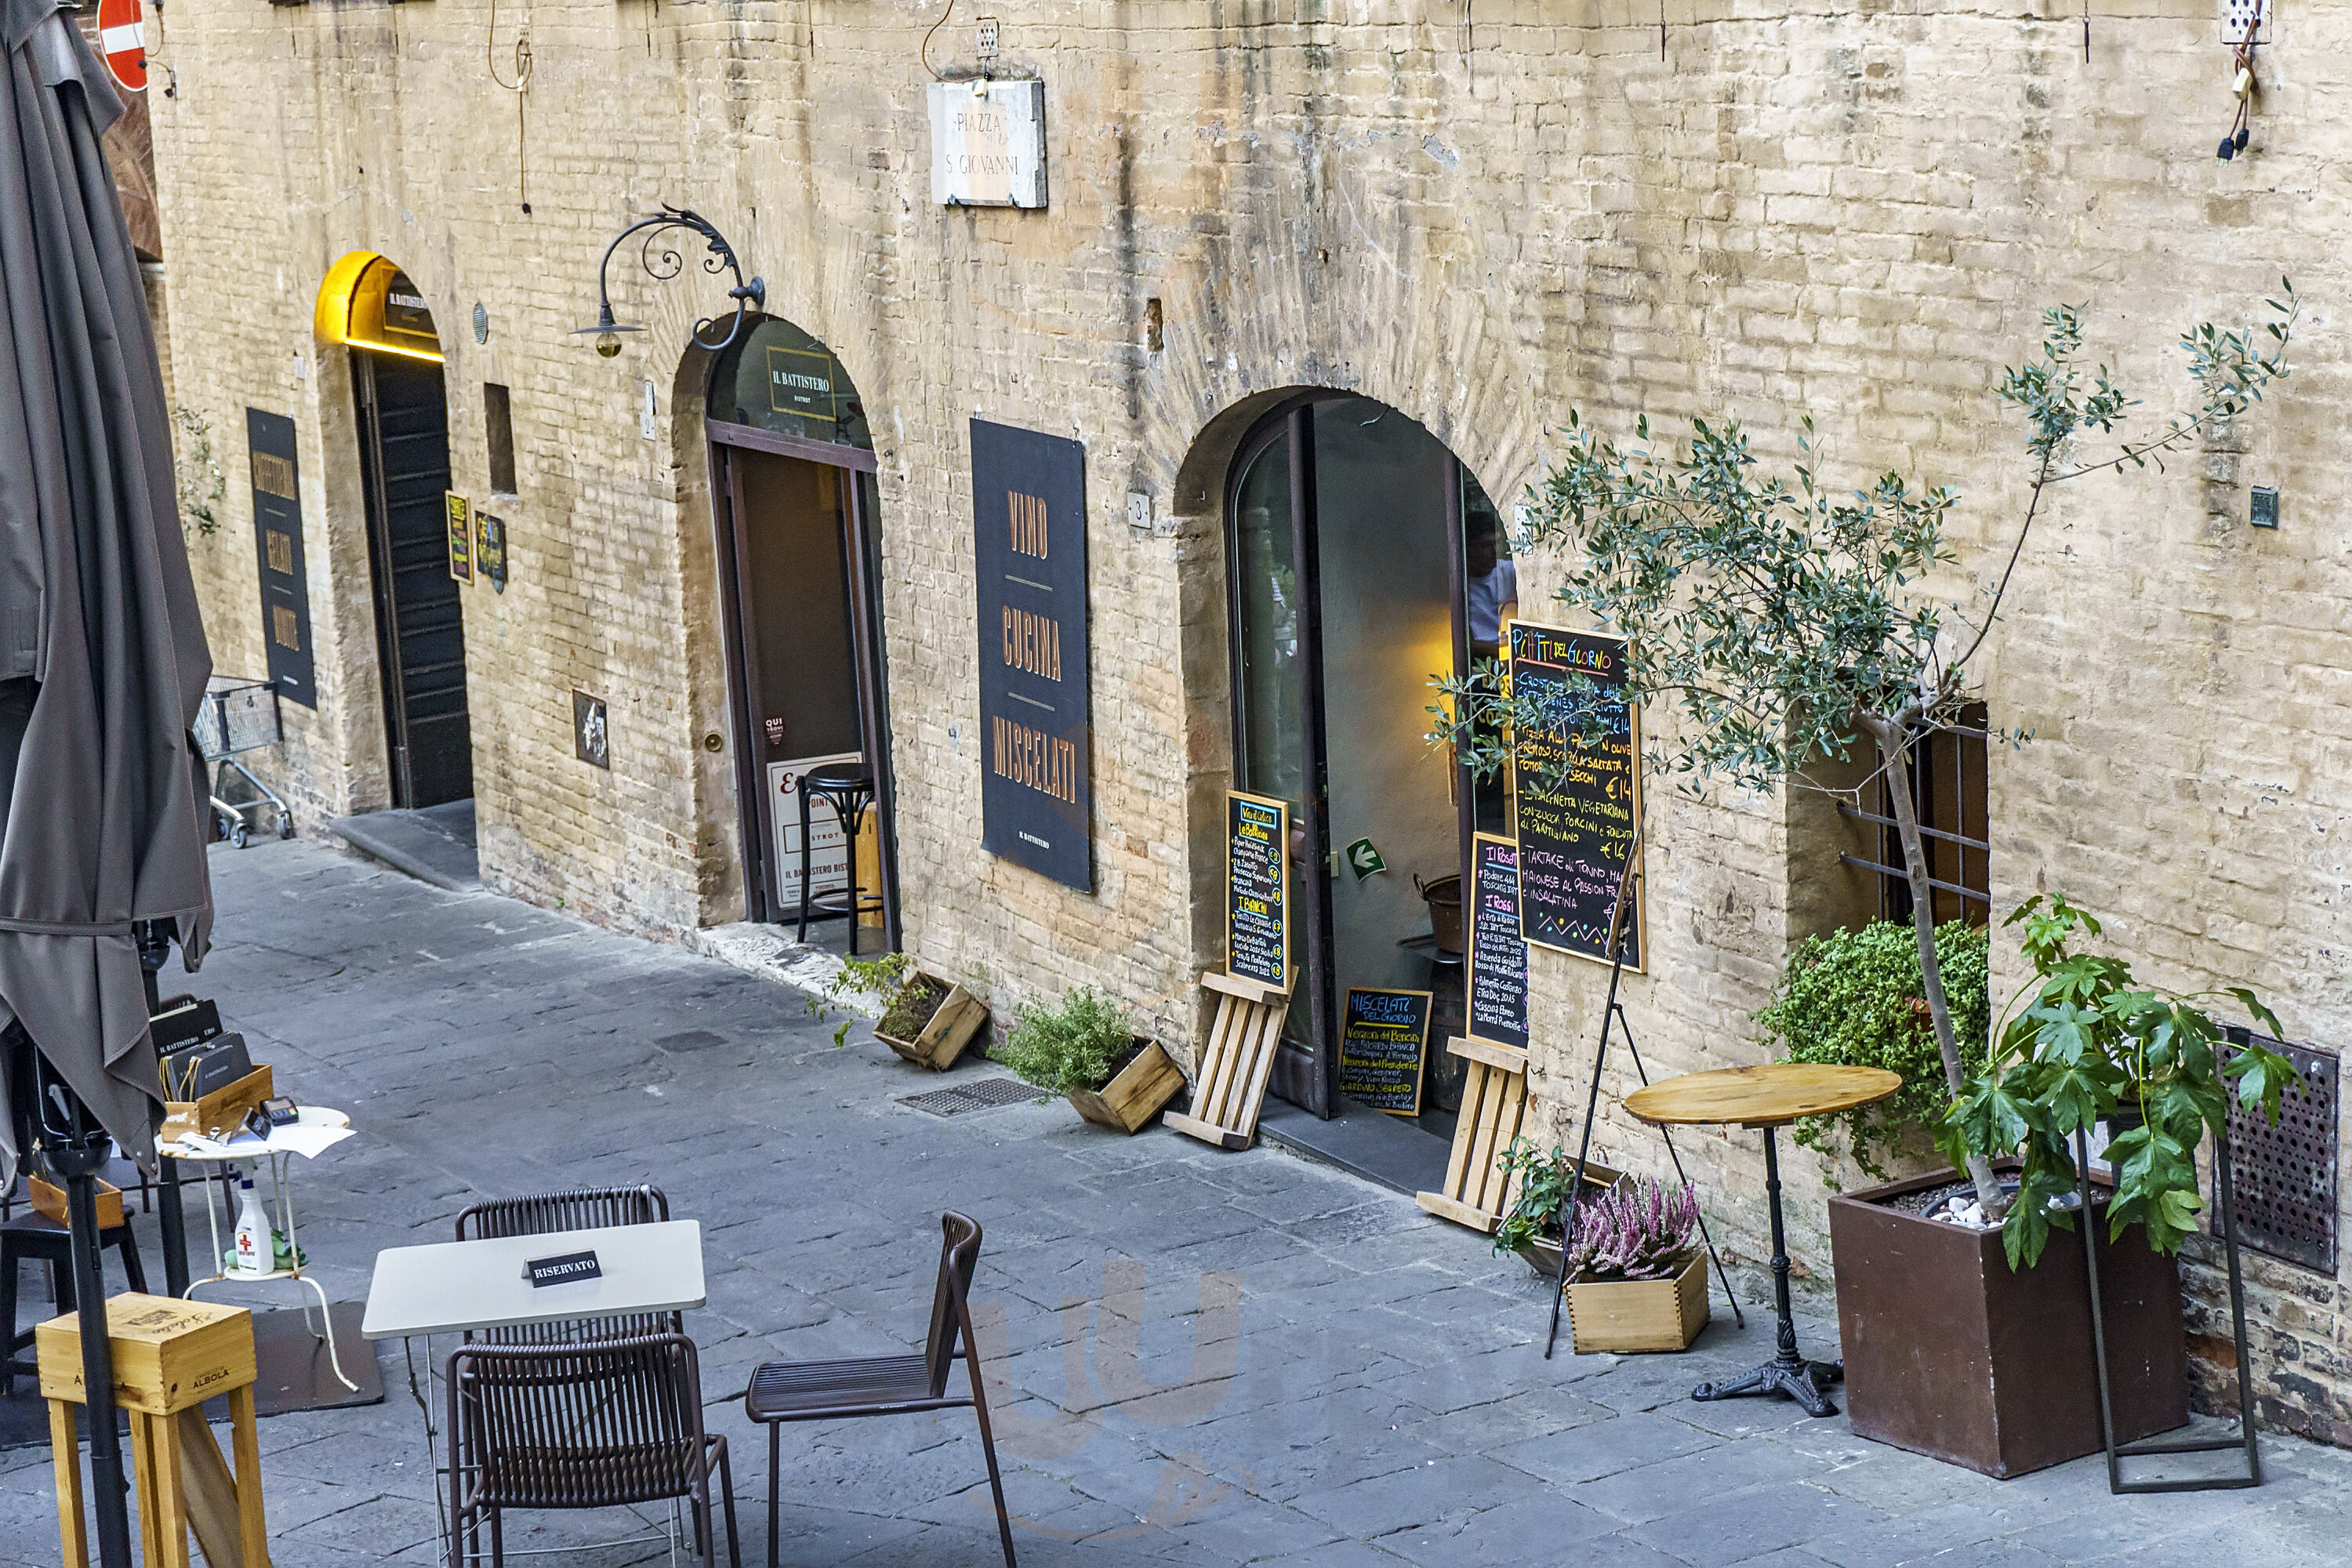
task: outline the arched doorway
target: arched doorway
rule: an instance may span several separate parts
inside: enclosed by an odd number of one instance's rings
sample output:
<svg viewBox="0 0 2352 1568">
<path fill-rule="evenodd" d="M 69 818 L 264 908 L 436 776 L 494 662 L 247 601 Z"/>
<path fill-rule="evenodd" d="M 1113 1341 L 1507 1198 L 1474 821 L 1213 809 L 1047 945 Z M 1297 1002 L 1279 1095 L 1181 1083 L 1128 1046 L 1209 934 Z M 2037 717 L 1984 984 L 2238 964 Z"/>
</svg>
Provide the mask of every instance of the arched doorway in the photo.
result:
<svg viewBox="0 0 2352 1568">
<path fill-rule="evenodd" d="M 339 260 L 321 287 L 315 313 L 319 335 L 350 349 L 390 773 L 390 802 L 394 807 L 420 809 L 468 799 L 474 792 L 460 583 L 452 575 L 446 498 L 451 483 L 442 351 L 431 313 L 408 276 L 389 259 L 373 252 L 354 252 Z"/>
<path fill-rule="evenodd" d="M 1271 1086 L 1282 1097 L 1326 1117 L 1339 1110 L 1339 1004 L 1351 986 L 1432 991 L 1433 996 L 1422 1126 L 1450 1137 L 1452 1078 L 1442 1044 L 1462 1027 L 1462 955 L 1437 944 L 1423 886 L 1463 874 L 1475 832 L 1510 833 L 1507 786 L 1480 783 L 1429 742 L 1432 675 L 1467 672 L 1475 659 L 1490 657 L 1517 591 L 1506 529 L 1478 480 L 1427 429 L 1384 404 L 1340 394 L 1303 394 L 1265 417 L 1243 441 L 1229 474 L 1226 512 L 1235 788 L 1291 802 L 1295 906 L 1303 913 L 1299 978 Z"/>
<path fill-rule="evenodd" d="M 877 466 L 863 404 L 845 367 L 824 344 L 784 320 L 758 319 L 713 365 L 706 410 L 735 730 L 748 916 L 756 921 L 796 921 L 802 902 L 799 777 L 812 766 L 858 763 L 871 769 L 875 795 L 856 856 L 862 892 L 878 896 L 880 908 L 859 922 L 877 927 L 887 949 L 900 943 L 892 784 L 879 595 L 880 562 Z M 845 887 L 849 850 L 828 807 L 812 809 L 809 890 L 821 894 Z"/>
</svg>

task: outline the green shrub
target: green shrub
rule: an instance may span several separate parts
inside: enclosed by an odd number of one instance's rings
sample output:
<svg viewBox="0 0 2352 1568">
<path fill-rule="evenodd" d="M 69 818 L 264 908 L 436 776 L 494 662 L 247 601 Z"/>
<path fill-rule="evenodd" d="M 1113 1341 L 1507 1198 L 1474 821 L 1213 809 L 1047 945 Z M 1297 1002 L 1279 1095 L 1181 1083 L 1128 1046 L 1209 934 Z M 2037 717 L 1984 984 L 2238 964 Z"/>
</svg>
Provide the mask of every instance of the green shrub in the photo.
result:
<svg viewBox="0 0 2352 1568">
<path fill-rule="evenodd" d="M 1769 1045 L 1790 1062 L 1885 1068 L 1902 1076 L 1905 1087 L 1890 1100 L 1832 1117 L 1809 1119 L 1797 1124 L 1797 1142 L 1824 1153 L 1835 1153 L 1837 1142 L 1874 1181 L 1890 1179 L 1884 1162 L 1915 1129 L 1933 1130 L 1952 1100 L 1927 1007 L 1916 931 L 1909 922 L 1878 921 L 1806 941 L 1793 952 L 1769 1003 L 1756 1015 Z M 1936 931 L 1936 947 L 1958 1044 L 1970 1071 L 1982 1067 L 1990 1022 L 1987 931 L 1953 921 Z"/>
<path fill-rule="evenodd" d="M 1066 992 L 1058 1005 L 1025 1003 L 1017 1010 L 1014 1028 L 991 1056 L 1026 1080 L 1058 1095 L 1076 1089 L 1100 1089 L 1109 1079 L 1117 1065 L 1133 1050 L 1133 1034 L 1127 1010 L 1094 987 L 1075 987 Z"/>
</svg>

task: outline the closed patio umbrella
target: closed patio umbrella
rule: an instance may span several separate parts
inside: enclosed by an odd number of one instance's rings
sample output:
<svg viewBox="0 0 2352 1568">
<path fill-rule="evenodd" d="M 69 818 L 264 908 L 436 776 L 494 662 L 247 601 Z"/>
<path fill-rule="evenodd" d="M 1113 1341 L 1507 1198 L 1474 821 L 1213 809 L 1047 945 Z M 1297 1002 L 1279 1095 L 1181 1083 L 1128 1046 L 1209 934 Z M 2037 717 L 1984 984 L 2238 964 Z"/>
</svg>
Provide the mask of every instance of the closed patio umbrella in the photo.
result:
<svg viewBox="0 0 2352 1568">
<path fill-rule="evenodd" d="M 55 0 L 0 0 L 0 1023 L 22 1030 L 59 1089 L 40 1094 L 48 1162 L 68 1176 L 104 1159 L 94 1121 L 133 1157 L 152 1162 L 158 1082 L 134 921 L 173 921 L 191 969 L 203 955 L 212 908 L 200 808 L 187 741 L 211 669 L 177 515 L 168 425 L 157 355 L 133 251 L 99 137 L 122 109 L 99 62 Z M 129 1563 L 113 1421 L 90 1422 L 102 1558 L 109 1566 Z M 105 1318 L 93 1247 L 76 1246 L 89 1386 L 107 1387 Z M 13 1177 L 34 1087 L 17 1071 L 6 1089 L 20 1100 L 0 1121 L 0 1176 Z M 96 1239 L 87 1169 L 71 1182 L 77 1244 Z"/>
</svg>

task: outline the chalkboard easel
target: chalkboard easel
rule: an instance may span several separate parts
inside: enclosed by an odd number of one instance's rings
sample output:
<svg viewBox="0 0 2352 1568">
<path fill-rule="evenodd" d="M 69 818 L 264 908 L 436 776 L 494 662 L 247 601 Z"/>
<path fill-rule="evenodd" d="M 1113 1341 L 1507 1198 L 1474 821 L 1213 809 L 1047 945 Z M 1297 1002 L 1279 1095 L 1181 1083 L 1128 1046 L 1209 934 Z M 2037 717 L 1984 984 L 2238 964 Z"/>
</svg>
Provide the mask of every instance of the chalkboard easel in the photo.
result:
<svg viewBox="0 0 2352 1568">
<path fill-rule="evenodd" d="M 1604 730 L 1598 744 L 1588 746 L 1576 736 L 1528 727 L 1514 732 L 1512 754 L 1525 941 L 1640 973 L 1646 966 L 1644 905 L 1637 827 L 1642 816 L 1639 709 L 1622 696 L 1629 676 L 1626 639 L 1514 620 L 1506 629 L 1513 693 L 1546 687 L 1568 689 L 1579 677 L 1599 689 Z M 1622 951 L 1611 942 L 1612 932 L 1622 935 Z M 1631 907 L 1620 910 L 1621 892 Z"/>
<path fill-rule="evenodd" d="M 1364 1107 L 1403 1118 L 1418 1117 L 1433 994 L 1427 991 L 1355 987 L 1346 991 L 1339 1067 L 1339 1091 Z"/>
<path fill-rule="evenodd" d="M 1227 793 L 1227 974 L 1285 995 L 1291 984 L 1289 929 L 1287 924 L 1289 806 L 1282 800 L 1234 791 Z"/>
<path fill-rule="evenodd" d="M 1467 921 L 1466 1037 L 1524 1052 L 1529 1043 L 1528 956 L 1523 931 L 1518 845 L 1513 839 L 1480 833 L 1474 837 Z"/>
</svg>

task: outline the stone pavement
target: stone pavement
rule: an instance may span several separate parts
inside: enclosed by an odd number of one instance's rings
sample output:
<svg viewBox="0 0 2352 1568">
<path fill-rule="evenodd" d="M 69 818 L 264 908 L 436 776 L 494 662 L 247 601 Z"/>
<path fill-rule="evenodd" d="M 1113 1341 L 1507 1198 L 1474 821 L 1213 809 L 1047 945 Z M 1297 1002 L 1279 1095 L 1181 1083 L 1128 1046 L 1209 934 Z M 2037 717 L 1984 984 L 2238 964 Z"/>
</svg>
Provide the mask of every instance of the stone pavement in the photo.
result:
<svg viewBox="0 0 2352 1568">
<path fill-rule="evenodd" d="M 794 991 L 690 953 L 614 935 L 493 895 L 441 890 L 305 842 L 215 851 L 219 943 L 200 981 L 299 1098 L 348 1109 L 362 1132 L 302 1173 L 303 1239 L 332 1296 L 362 1299 L 378 1247 L 446 1237 L 456 1210 L 478 1195 L 650 1180 L 705 1228 L 710 1304 L 692 1313 L 711 1426 L 732 1443 L 746 1563 L 764 1558 L 764 1440 L 742 1419 L 738 1395 L 760 1360 L 901 1352 L 920 1333 L 935 1266 L 939 1209 L 963 1208 L 987 1229 L 976 1291 L 1024 1564 L 1117 1563 L 1767 1565 L 1770 1568 L 2342 1563 L 2352 1533 L 2352 1455 L 2269 1436 L 2260 1491 L 2115 1500 L 2095 1460 L 2003 1483 L 1866 1442 L 1782 1403 L 1690 1404 L 1691 1384 L 1764 1359 L 1769 1334 L 1761 1310 L 1738 1333 L 1723 1315 L 1686 1356 L 1539 1358 L 1543 1294 L 1523 1266 L 1387 1192 L 1271 1149 L 1223 1154 L 1156 1130 L 1127 1141 L 1086 1126 L 1059 1100 L 937 1119 L 898 1098 L 998 1073 L 975 1063 L 943 1080 L 903 1065 L 856 1030 L 842 1050 Z M 968 1411 L 787 1429 L 782 1554 L 790 1564 L 929 1567 L 998 1562 L 981 1453 Z M 434 1476 L 396 1345 L 384 1347 L 384 1405 L 264 1421 L 267 1490 L 279 1567 L 434 1560 Z M 56 1563 L 48 1457 L 38 1447 L 0 1454 L 0 1564 Z M 539 1515 L 509 1531 L 510 1548 L 553 1546 L 630 1533 L 625 1516 Z M 665 1548 L 639 1544 L 555 1559 L 602 1565 L 666 1561 Z M 1808 1350 L 1832 1350 L 1832 1324 L 1805 1321 Z"/>
</svg>

